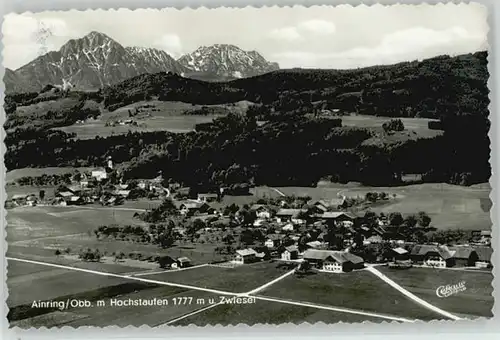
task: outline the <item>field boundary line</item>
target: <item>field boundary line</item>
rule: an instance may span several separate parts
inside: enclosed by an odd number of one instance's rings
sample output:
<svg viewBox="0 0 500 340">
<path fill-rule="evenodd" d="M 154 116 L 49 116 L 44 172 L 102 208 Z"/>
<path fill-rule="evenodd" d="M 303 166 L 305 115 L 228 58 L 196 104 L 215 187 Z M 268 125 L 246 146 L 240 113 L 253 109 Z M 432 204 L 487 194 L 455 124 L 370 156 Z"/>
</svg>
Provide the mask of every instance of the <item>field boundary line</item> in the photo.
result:
<svg viewBox="0 0 500 340">
<path fill-rule="evenodd" d="M 165 323 L 158 325 L 159 326 L 165 325 L 169 325 L 176 322 L 181 320 L 192 316 L 197 314 L 215 307 L 220 305 L 222 303 L 218 302 L 220 303 L 213 304 L 199 309 L 176 318 L 169 321 Z"/>
<path fill-rule="evenodd" d="M 241 296 L 241 294 L 207 288 L 200 287 L 181 284 L 142 278 L 111 273 L 75 267 L 56 264 L 45 262 L 22 259 L 10 257 L 6 257 L 7 260 L 36 264 L 65 269 L 98 275 L 112 277 L 127 279 L 148 283 L 182 288 L 203 291 L 222 295 Z"/>
<path fill-rule="evenodd" d="M 248 295 L 253 294 L 255 294 L 261 291 L 278 282 L 294 273 L 295 273 L 296 269 L 294 269 L 269 282 L 244 294 Z"/>
<path fill-rule="evenodd" d="M 377 269 L 371 266 L 367 268 L 367 270 L 384 281 L 391 286 L 415 302 L 430 310 L 456 321 L 462 319 L 453 314 L 443 310 L 431 304 L 415 295 L 404 288 L 388 277 Z"/>
<path fill-rule="evenodd" d="M 200 265 L 172 270 L 168 270 L 149 272 L 139 272 L 127 275 L 130 276 L 136 277 L 141 276 L 154 275 L 164 273 L 173 273 L 188 270 L 190 270 L 203 267 L 208 266 L 208 264 L 202 264 Z"/>
<path fill-rule="evenodd" d="M 359 315 L 368 316 L 396 321 L 405 322 L 415 322 L 416 320 L 409 319 L 401 317 L 387 315 L 357 310 L 325 305 L 315 304 L 317 303 L 304 302 L 275 298 L 259 295 L 253 296 L 256 299 L 261 300 L 281 303 L 300 306 L 313 308 L 326 310 Z"/>
</svg>

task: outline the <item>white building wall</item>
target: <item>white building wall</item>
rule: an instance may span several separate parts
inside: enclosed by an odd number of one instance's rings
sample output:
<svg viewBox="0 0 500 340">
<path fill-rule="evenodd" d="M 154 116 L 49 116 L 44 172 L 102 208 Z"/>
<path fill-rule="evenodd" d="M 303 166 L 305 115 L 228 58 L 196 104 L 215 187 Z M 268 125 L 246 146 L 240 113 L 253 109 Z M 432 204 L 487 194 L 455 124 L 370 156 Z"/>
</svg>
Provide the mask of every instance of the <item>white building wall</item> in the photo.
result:
<svg viewBox="0 0 500 340">
<path fill-rule="evenodd" d="M 325 262 L 323 265 L 322 269 L 325 271 L 327 271 L 337 273 L 341 273 L 342 271 L 342 265 L 336 262 Z"/>
<path fill-rule="evenodd" d="M 424 262 L 424 266 L 435 267 L 441 268 L 445 268 L 446 266 L 446 261 L 442 259 L 429 259 L 425 261 Z"/>
</svg>

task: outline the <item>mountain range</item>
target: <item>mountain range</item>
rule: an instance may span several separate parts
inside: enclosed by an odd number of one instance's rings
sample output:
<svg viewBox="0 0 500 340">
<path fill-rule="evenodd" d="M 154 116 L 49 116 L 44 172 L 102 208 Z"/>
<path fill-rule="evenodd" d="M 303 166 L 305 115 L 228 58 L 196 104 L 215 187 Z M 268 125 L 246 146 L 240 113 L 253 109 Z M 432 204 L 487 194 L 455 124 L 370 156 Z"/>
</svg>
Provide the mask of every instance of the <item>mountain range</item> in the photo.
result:
<svg viewBox="0 0 500 340">
<path fill-rule="evenodd" d="M 223 81 L 254 76 L 280 69 L 279 65 L 268 61 L 256 51 L 245 51 L 233 45 L 219 44 L 201 47 L 189 54 L 183 55 L 177 61 L 163 50 L 153 48 L 137 47 L 125 47 L 103 33 L 93 31 L 81 38 L 70 40 L 57 51 L 48 52 L 16 70 L 6 69 L 4 80 L 6 87 L 6 92 L 17 92 L 38 91 L 46 85 L 68 85 L 83 90 L 95 90 L 104 86 L 111 85 L 132 77 L 143 74 L 162 72 L 171 72 L 186 77 L 210 81 Z"/>
</svg>

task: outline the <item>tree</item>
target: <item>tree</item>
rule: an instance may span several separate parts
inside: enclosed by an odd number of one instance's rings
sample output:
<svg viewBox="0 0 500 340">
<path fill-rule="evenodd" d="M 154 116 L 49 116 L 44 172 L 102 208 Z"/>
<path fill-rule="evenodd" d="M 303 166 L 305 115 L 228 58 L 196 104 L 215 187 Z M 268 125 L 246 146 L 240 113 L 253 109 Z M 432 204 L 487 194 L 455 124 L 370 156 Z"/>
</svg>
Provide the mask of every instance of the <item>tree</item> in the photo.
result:
<svg viewBox="0 0 500 340">
<path fill-rule="evenodd" d="M 227 245 L 232 245 L 233 241 L 234 243 L 234 238 L 232 234 L 227 234 L 223 236 L 222 241 Z"/>
<path fill-rule="evenodd" d="M 384 122 L 382 126 L 385 132 L 398 131 L 402 131 L 406 128 L 405 127 L 401 119 L 392 119 L 388 122 Z"/>
<path fill-rule="evenodd" d="M 416 216 L 412 214 L 410 215 L 409 215 L 405 218 L 404 223 L 407 228 L 412 229 L 416 226 L 418 221 Z"/>
<path fill-rule="evenodd" d="M 175 238 L 171 228 L 170 230 L 170 228 L 158 236 L 158 243 L 160 246 L 160 247 L 164 249 L 169 247 L 173 245 L 175 241 Z"/>
<path fill-rule="evenodd" d="M 424 228 L 429 226 L 431 222 L 431 217 L 430 219 L 429 215 L 425 212 L 422 211 L 418 213 L 418 218 L 417 216 L 418 224 L 423 227 L 425 227 Z"/>
</svg>

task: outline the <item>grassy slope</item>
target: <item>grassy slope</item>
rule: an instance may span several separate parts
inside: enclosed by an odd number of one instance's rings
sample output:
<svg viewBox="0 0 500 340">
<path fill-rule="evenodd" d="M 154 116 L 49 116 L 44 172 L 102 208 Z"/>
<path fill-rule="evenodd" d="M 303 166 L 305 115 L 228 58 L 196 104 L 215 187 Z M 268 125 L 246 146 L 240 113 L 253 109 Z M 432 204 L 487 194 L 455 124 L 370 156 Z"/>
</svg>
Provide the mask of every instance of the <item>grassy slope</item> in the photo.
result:
<svg viewBox="0 0 500 340">
<path fill-rule="evenodd" d="M 218 324 L 227 325 L 237 325 L 241 323 L 249 325 L 260 324 L 272 324 L 276 325 L 286 323 L 300 324 L 304 322 L 313 324 L 317 322 L 323 322 L 327 324 L 331 324 L 339 322 L 362 322 L 367 321 L 380 322 L 384 319 L 374 318 L 366 316 L 322 310 L 308 307 L 297 306 L 273 302 L 263 301 L 258 300 L 254 303 L 240 305 L 226 304 L 215 307 L 195 315 L 181 320 L 173 324 L 176 326 L 186 326 L 193 324 L 197 326 L 214 325 Z"/>
</svg>

